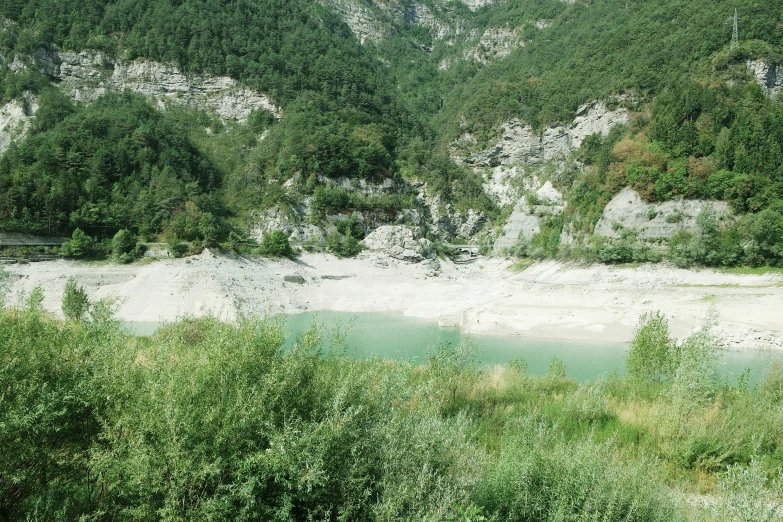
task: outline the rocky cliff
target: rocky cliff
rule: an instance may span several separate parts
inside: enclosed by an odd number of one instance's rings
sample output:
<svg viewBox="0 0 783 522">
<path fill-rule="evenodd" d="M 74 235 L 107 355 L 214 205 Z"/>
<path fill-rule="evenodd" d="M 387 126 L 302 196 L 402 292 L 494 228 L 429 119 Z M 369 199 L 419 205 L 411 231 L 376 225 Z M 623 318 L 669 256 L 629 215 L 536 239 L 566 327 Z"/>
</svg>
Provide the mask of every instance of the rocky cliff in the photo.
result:
<svg viewBox="0 0 783 522">
<path fill-rule="evenodd" d="M 628 123 L 628 111 L 623 108 L 609 110 L 603 101 L 594 101 L 579 108 L 573 121 L 568 125 L 560 125 L 548 128 L 539 134 L 528 124 L 517 119 L 508 122 L 502 126 L 502 136 L 494 146 L 479 152 L 460 158 L 466 165 L 479 167 L 503 165 L 507 166 L 521 164 L 533 165 L 552 160 L 557 161 L 564 161 L 572 151 L 578 149 L 584 139 L 595 132 L 605 136 L 614 125 Z M 472 140 L 472 136 L 466 135 L 456 142 L 456 146 L 468 143 Z M 460 157 L 460 151 L 455 147 L 455 156 Z"/>
<path fill-rule="evenodd" d="M 31 119 L 38 107 L 36 102 L 36 98 L 29 93 L 25 93 L 22 99 L 11 101 L 0 107 L 0 156 L 4 153 L 12 143 L 22 139 L 26 133 L 31 123 Z"/>
<path fill-rule="evenodd" d="M 783 67 L 780 67 L 775 64 L 771 64 L 765 61 L 757 60 L 752 60 L 747 62 L 747 70 L 766 91 L 769 96 L 774 96 L 783 91 Z"/>
<path fill-rule="evenodd" d="M 395 25 L 408 24 L 426 27 L 434 39 L 443 39 L 460 34 L 465 30 L 466 21 L 453 14 L 453 8 L 446 2 L 435 3 L 431 7 L 415 1 L 405 0 L 376 0 L 372 2 L 360 0 L 319 0 L 320 3 L 330 8 L 343 19 L 360 42 L 376 42 L 393 33 Z M 473 10 L 491 2 L 487 0 L 467 0 L 463 3 Z"/>
<path fill-rule="evenodd" d="M 717 215 L 724 218 L 732 214 L 727 202 L 683 199 L 656 204 L 646 203 L 632 188 L 626 187 L 609 202 L 595 228 L 595 234 L 613 238 L 620 237 L 621 229 L 630 229 L 636 231 L 638 239 L 648 239 L 669 238 L 681 231 L 694 231 L 699 213 L 710 207 Z"/>
<path fill-rule="evenodd" d="M 281 112 L 266 95 L 243 86 L 231 78 L 206 75 L 191 75 L 181 72 L 176 66 L 145 60 L 130 61 L 116 60 L 99 52 L 39 51 L 27 59 L 16 58 L 8 67 L 17 71 L 33 65 L 61 85 L 63 90 L 77 101 L 93 101 L 107 92 L 128 90 L 154 98 L 162 108 L 167 102 L 213 112 L 226 120 L 243 122 L 252 111 L 259 109 L 267 110 L 279 117 Z"/>
</svg>

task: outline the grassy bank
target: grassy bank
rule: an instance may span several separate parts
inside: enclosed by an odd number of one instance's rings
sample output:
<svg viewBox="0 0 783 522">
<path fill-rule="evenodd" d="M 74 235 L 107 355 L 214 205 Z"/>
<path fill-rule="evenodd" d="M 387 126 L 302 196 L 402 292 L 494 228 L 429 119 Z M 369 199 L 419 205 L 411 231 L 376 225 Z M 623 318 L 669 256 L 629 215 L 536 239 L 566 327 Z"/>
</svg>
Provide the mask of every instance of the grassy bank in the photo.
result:
<svg viewBox="0 0 783 522">
<path fill-rule="evenodd" d="M 780 482 L 783 458 L 783 369 L 775 365 L 757 387 L 721 384 L 710 378 L 708 336 L 697 337 L 673 346 L 661 326 L 648 317 L 633 345 L 644 361 L 631 362 L 628 377 L 579 384 L 564 377 L 564 367 L 555 360 L 545 377 L 528 376 L 523 360 L 492 369 L 480 369 L 472 346 L 432 348 L 427 363 L 418 367 L 404 361 L 359 360 L 343 357 L 344 335 L 312 326 L 286 351 L 282 323 L 248 318 L 234 325 L 208 318 L 184 320 L 159 329 L 151 338 L 135 338 L 124 332 L 105 303 L 94 304 L 86 319 L 63 322 L 47 316 L 40 307 L 40 294 L 34 292 L 24 307 L 0 310 L 0 519 L 129 520 L 640 520 L 780 520 Z"/>
</svg>

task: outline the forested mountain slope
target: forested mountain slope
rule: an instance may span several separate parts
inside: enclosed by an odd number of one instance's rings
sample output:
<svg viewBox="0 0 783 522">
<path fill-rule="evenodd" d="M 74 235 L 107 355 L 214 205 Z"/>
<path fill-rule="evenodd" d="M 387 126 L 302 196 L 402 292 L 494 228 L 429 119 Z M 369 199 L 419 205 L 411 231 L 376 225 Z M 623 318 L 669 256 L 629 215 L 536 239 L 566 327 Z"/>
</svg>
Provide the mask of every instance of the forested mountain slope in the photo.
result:
<svg viewBox="0 0 783 522">
<path fill-rule="evenodd" d="M 538 216 L 515 252 L 540 255 L 586 255 L 608 260 L 622 260 L 653 248 L 616 229 L 615 240 L 590 239 L 606 205 L 623 187 L 630 186 L 651 204 L 678 198 L 727 200 L 742 219 L 726 218 L 715 226 L 716 241 L 732 229 L 732 252 L 710 262 L 729 264 L 777 262 L 783 249 L 783 229 L 763 240 L 752 233 L 757 213 L 773 224 L 781 220 L 782 170 L 778 65 L 783 41 L 781 2 L 576 1 L 520 0 L 485 2 L 326 0 L 319 2 L 270 0 L 152 2 L 148 1 L 5 1 L 0 8 L 0 91 L 6 151 L 0 160 L 0 227 L 10 230 L 67 234 L 77 226 L 100 236 L 126 227 L 149 236 L 166 234 L 186 207 L 211 215 L 219 237 L 284 227 L 295 239 L 319 241 L 329 229 L 358 238 L 380 223 L 417 225 L 434 239 L 492 242 L 510 214 L 531 213 L 537 190 L 548 181 L 565 201 L 564 210 Z M 622 115 L 605 121 L 628 121 L 610 133 L 607 125 L 585 126 L 599 134 L 564 145 L 561 159 L 479 164 L 465 160 L 490 150 L 565 135 L 574 118 L 600 119 L 599 112 Z M 213 98 L 241 91 L 258 102 L 228 117 L 197 96 L 205 86 Z M 733 10 L 738 10 L 738 45 L 731 46 Z M 125 89 L 138 93 L 101 98 L 102 93 Z M 201 79 L 173 86 L 166 84 L 174 77 Z"/>
</svg>

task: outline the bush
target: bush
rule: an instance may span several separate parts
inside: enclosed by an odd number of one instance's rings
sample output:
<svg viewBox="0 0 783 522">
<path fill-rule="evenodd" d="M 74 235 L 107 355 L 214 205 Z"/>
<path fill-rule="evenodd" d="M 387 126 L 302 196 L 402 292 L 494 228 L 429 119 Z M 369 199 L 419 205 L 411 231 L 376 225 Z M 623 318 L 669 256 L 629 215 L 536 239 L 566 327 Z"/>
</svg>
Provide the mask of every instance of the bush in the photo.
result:
<svg viewBox="0 0 783 522">
<path fill-rule="evenodd" d="M 186 255 L 189 250 L 189 246 L 185 243 L 181 242 L 177 240 L 173 240 L 168 242 L 167 246 L 169 251 L 174 258 L 180 258 Z"/>
<path fill-rule="evenodd" d="M 259 250 L 262 255 L 280 257 L 291 257 L 293 253 L 287 234 L 281 229 L 263 233 L 262 241 Z"/>
<path fill-rule="evenodd" d="M 124 264 L 129 263 L 143 255 L 144 251 L 144 246 L 140 243 L 135 235 L 126 228 L 117 232 L 113 238 L 111 243 L 112 255 L 115 260 Z"/>
<path fill-rule="evenodd" d="M 717 501 L 707 509 L 705 515 L 715 522 L 783 522 L 783 513 L 780 508 L 779 503 L 772 492 L 781 490 L 783 483 L 780 479 L 774 480 L 769 480 L 761 464 L 757 459 L 753 459 L 749 467 L 736 464 L 728 467 L 725 474 L 719 479 L 718 488 L 720 495 Z"/>
<path fill-rule="evenodd" d="M 723 351 L 723 341 L 714 333 L 717 322 L 716 310 L 712 309 L 704 317 L 698 330 L 682 342 L 673 353 L 675 357 L 673 361 L 676 368 L 674 372 L 671 391 L 673 402 L 681 412 L 685 413 L 693 407 L 705 403 L 713 397 L 718 378 L 717 370 Z"/>
<path fill-rule="evenodd" d="M 81 229 L 77 228 L 73 231 L 71 240 L 67 242 L 62 246 L 61 255 L 67 258 L 74 258 L 78 259 L 93 258 L 98 256 L 102 253 L 99 248 L 95 239 L 87 235 Z"/>
<path fill-rule="evenodd" d="M 79 321 L 84 320 L 90 307 L 90 302 L 86 292 L 82 286 L 77 284 L 74 278 L 70 277 L 67 281 L 64 290 L 61 309 L 66 319 L 72 321 Z"/>
<path fill-rule="evenodd" d="M 596 383 L 584 383 L 580 384 L 576 391 L 568 396 L 564 405 L 564 412 L 569 416 L 581 423 L 600 422 L 604 422 L 608 420 L 613 416 L 608 401 L 604 395 L 600 382 Z"/>
<path fill-rule="evenodd" d="M 557 357 L 553 357 L 550 362 L 547 368 L 546 372 L 546 376 L 553 378 L 562 379 L 566 377 L 567 371 L 567 366 L 562 360 Z"/>
<path fill-rule="evenodd" d="M 477 505 L 482 505 L 492 520 L 515 521 L 579 521 L 583 520 L 657 522 L 676 520 L 667 492 L 661 481 L 657 464 L 636 458 L 616 459 L 609 456 L 615 453 L 611 444 L 596 444 L 588 442 L 566 442 L 556 428 L 549 428 L 523 421 L 513 426 L 514 436 L 504 445 L 499 455 L 489 463 L 488 471 L 478 487 L 473 499 Z"/>
<path fill-rule="evenodd" d="M 2 309 L 5 303 L 5 300 L 8 289 L 8 274 L 1 265 L 0 267 L 0 309 Z"/>
<path fill-rule="evenodd" d="M 672 378 L 677 365 L 677 348 L 675 340 L 670 336 L 667 319 L 660 311 L 653 313 L 646 313 L 641 317 L 626 357 L 627 374 L 631 380 L 653 382 L 660 382 Z"/>
<path fill-rule="evenodd" d="M 349 232 L 344 238 L 338 231 L 334 231 L 327 235 L 326 244 L 329 251 L 340 257 L 352 257 L 360 253 L 363 248 L 362 244 Z"/>
</svg>

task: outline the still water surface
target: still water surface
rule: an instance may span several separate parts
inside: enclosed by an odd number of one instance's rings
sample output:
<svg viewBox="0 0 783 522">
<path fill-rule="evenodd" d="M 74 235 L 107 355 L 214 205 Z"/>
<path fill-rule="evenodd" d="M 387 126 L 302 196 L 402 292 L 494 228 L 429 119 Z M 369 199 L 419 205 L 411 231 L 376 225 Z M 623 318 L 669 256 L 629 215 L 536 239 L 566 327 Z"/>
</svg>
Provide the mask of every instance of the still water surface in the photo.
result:
<svg viewBox="0 0 783 522">
<path fill-rule="evenodd" d="M 448 342 L 455 346 L 464 340 L 472 339 L 478 349 L 477 355 L 480 362 L 489 365 L 506 363 L 515 357 L 527 361 L 530 374 L 543 375 L 552 358 L 557 357 L 566 363 L 568 377 L 580 380 L 595 379 L 616 371 L 621 376 L 625 371 L 624 357 L 628 347 L 627 343 L 614 343 L 548 339 L 513 336 L 466 336 L 457 328 L 441 328 L 435 322 L 388 313 L 356 313 L 320 311 L 285 316 L 287 344 L 293 343 L 296 333 L 304 330 L 315 321 L 329 329 L 336 327 L 350 327 L 346 341 L 348 354 L 360 357 L 403 358 L 419 364 L 425 361 L 428 350 Z M 728 382 L 736 382 L 737 377 L 746 367 L 751 369 L 750 383 L 758 382 L 773 358 L 783 356 L 774 352 L 760 351 L 731 351 L 724 356 L 720 373 Z M 134 322 L 127 325 L 135 335 L 151 335 L 160 323 Z"/>
</svg>

